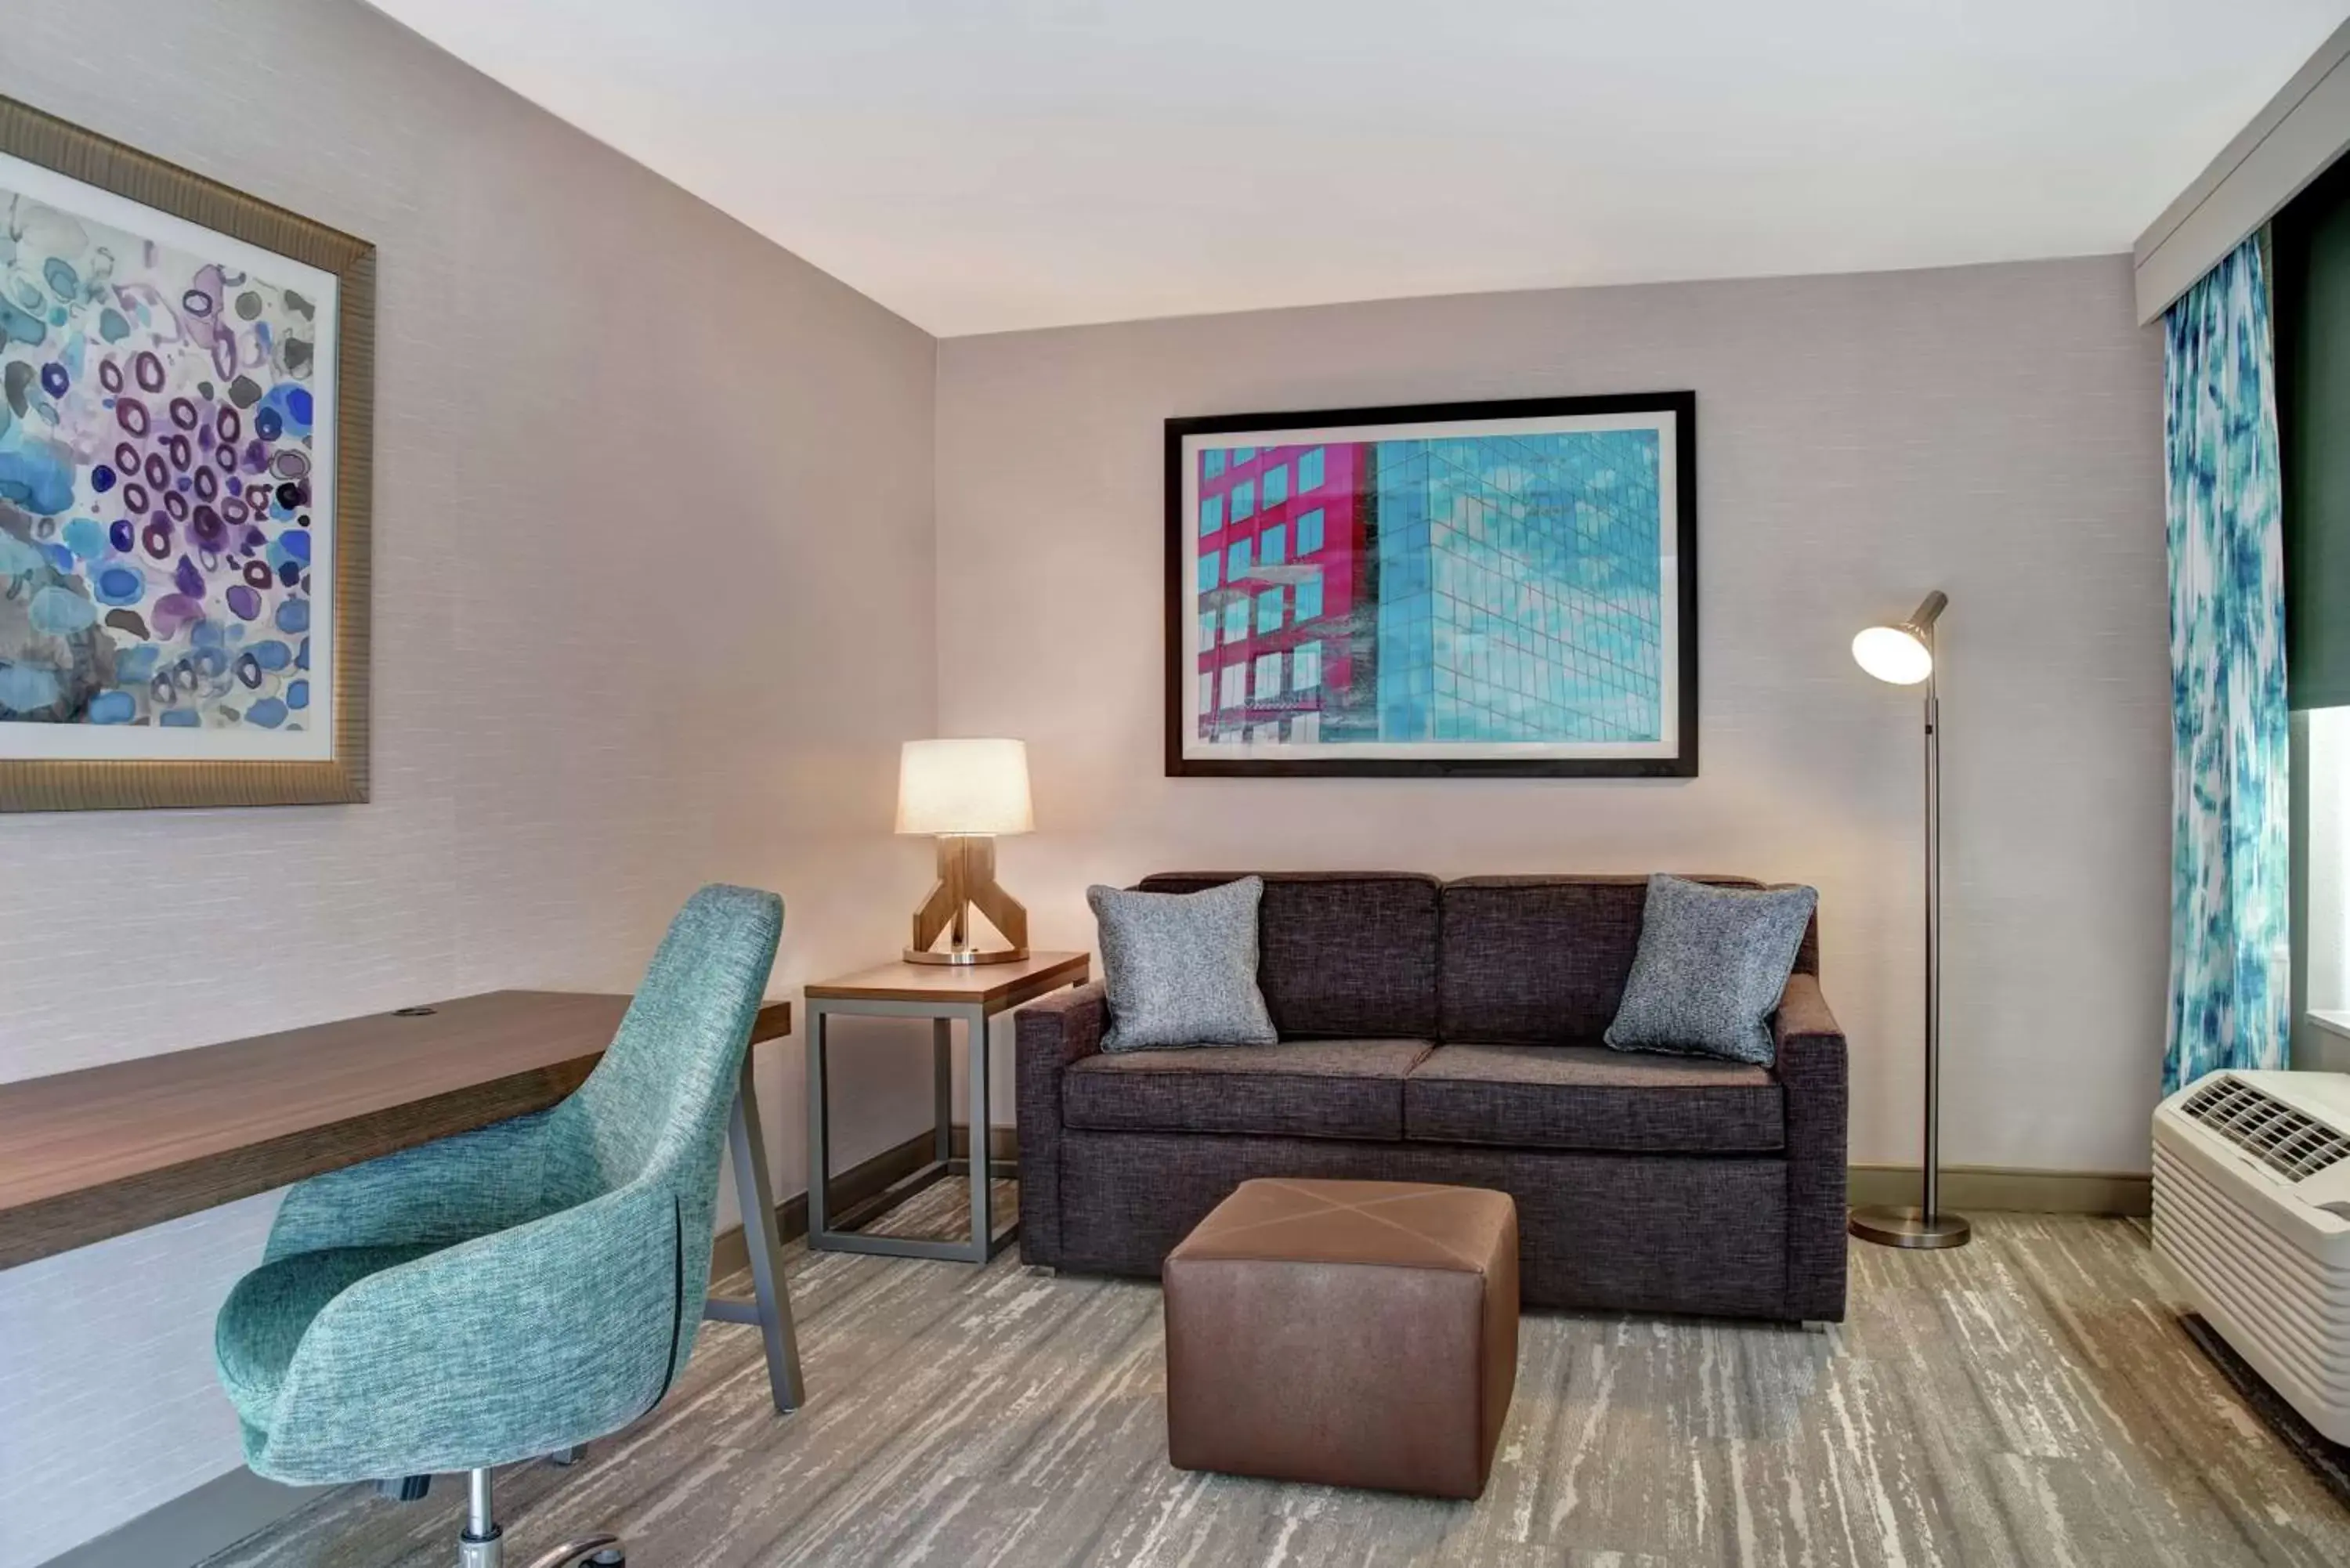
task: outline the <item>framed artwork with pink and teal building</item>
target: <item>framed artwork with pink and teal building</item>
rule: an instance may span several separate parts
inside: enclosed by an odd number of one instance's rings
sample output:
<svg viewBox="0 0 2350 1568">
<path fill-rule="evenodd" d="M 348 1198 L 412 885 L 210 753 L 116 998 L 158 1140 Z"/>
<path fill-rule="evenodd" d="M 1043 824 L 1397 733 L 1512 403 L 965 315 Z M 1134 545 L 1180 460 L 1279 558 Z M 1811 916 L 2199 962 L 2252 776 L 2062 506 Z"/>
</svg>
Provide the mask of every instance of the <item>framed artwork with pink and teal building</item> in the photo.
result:
<svg viewBox="0 0 2350 1568">
<path fill-rule="evenodd" d="M 1167 421 L 1167 771 L 1171 774 L 1505 774 L 1690 776 L 1697 772 L 1694 393 L 1676 392 L 1179 419 Z"/>
</svg>

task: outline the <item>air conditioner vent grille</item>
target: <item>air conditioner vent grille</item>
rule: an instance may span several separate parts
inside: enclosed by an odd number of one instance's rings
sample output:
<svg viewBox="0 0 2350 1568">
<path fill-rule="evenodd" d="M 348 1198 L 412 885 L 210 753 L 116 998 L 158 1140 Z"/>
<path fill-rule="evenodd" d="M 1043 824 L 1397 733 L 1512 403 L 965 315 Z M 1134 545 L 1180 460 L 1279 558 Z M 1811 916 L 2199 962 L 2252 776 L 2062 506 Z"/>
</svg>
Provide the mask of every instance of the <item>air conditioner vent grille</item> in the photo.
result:
<svg viewBox="0 0 2350 1568">
<path fill-rule="evenodd" d="M 2182 1115 L 2240 1147 L 2272 1170 L 2296 1182 L 2350 1158 L 2350 1137 L 2266 1093 L 2230 1075 L 2221 1075 L 2193 1093 L 2179 1108 Z"/>
</svg>

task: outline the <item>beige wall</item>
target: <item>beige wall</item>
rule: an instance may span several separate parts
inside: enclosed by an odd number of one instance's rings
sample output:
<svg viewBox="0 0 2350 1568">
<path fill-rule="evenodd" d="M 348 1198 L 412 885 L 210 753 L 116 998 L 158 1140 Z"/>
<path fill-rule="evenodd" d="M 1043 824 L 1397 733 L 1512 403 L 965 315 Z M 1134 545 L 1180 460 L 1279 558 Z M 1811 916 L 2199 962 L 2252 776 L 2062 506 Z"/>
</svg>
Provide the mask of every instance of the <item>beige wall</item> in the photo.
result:
<svg viewBox="0 0 2350 1568">
<path fill-rule="evenodd" d="M 2128 257 L 1887 275 L 1508 295 L 1317 308 L 949 340 L 940 346 L 938 503 L 941 732 L 1024 735 L 1031 744 L 1040 832 L 1003 846 L 1005 880 L 1031 903 L 1038 942 L 1085 945 L 1084 885 L 1169 867 L 1399 867 L 1433 872 L 1720 870 L 1810 881 L 1821 888 L 1825 987 L 1855 1047 L 1852 1157 L 1866 1162 L 1915 1158 L 1921 978 L 1918 703 L 1862 676 L 1846 651 L 1853 630 L 1947 589 L 1948 1160 L 1985 1165 L 2143 1171 L 2162 1045 L 2167 923 L 2168 704 L 2158 337 L 2134 326 Z M 1693 781 L 1226 781 L 1161 776 L 1161 420 L 1177 415 L 1685 387 L 1699 395 L 1702 776 Z"/>
<path fill-rule="evenodd" d="M 775 988 L 890 950 L 924 872 L 921 851 L 888 836 L 896 742 L 932 725 L 932 340 L 917 329 L 348 0 L 81 0 L 9 9 L 0 90 L 372 240 L 380 247 L 375 801 L 359 808 L 0 817 L 0 1080 L 501 986 L 632 987 L 670 912 L 702 880 L 723 877 L 782 889 L 790 913 Z M 234 1422 L 210 1375 L 211 1314 L 230 1281 L 255 1262 L 274 1199 L 262 1199 L 0 1275 L 0 1566 L 25 1568 L 235 1465 Z M 894 1124 L 869 1052 L 851 1065 L 842 1108 L 850 1158 L 921 1120 L 921 1075 Z M 802 1186 L 797 1046 L 761 1062 L 780 1189 Z"/>
</svg>

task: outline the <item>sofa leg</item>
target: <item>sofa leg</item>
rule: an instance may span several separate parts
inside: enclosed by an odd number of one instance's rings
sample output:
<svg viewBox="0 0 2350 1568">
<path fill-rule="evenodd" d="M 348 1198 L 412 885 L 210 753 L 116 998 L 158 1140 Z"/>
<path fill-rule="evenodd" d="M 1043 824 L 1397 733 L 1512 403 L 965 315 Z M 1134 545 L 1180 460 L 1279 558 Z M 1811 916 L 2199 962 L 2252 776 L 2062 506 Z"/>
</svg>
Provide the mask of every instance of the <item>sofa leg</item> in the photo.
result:
<svg viewBox="0 0 2350 1568">
<path fill-rule="evenodd" d="M 1805 1319 L 1801 1322 L 1801 1328 L 1804 1333 L 1815 1334 L 1827 1334 L 1834 1325 L 1831 1322 L 1825 1320 Z"/>
<path fill-rule="evenodd" d="M 1024 1264 L 1022 1270 L 1024 1274 L 1032 1278 L 1051 1279 L 1057 1277 L 1057 1271 L 1055 1266 L 1043 1264 Z"/>
</svg>

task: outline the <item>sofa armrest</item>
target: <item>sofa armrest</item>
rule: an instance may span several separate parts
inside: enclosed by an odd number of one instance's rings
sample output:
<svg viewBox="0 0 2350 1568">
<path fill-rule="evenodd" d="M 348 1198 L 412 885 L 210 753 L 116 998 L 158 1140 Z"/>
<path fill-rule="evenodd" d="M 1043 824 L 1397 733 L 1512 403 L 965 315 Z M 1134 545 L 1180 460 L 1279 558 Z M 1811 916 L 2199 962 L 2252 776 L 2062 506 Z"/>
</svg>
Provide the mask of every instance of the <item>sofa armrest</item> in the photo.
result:
<svg viewBox="0 0 2350 1568">
<path fill-rule="evenodd" d="M 1039 1066 L 1055 1074 L 1081 1058 L 1097 1053 L 1107 1023 L 1105 986 L 1099 980 L 1082 986 L 1058 992 L 1020 1008 L 1014 1013 L 1020 1067 L 1024 1074 L 1034 1054 Z"/>
<path fill-rule="evenodd" d="M 1107 1022 L 1105 988 L 1099 981 L 1045 997 L 1014 1012 L 1015 1068 L 1020 1179 L 1021 1246 L 1024 1262 L 1057 1267 L 1062 1255 L 1059 1177 L 1062 1123 L 1062 1075 L 1070 1065 L 1097 1053 Z"/>
<path fill-rule="evenodd" d="M 1788 1317 L 1838 1322 L 1845 1316 L 1846 1256 L 1848 1056 L 1846 1039 L 1827 1004 L 1815 974 L 1791 974 L 1771 1024 L 1776 1054 L 1775 1073 L 1783 1087 L 1788 1190 Z"/>
<path fill-rule="evenodd" d="M 1846 1040 L 1826 1002 L 1817 977 L 1812 973 L 1792 973 L 1771 1021 L 1778 1072 L 1783 1082 L 1799 1082 L 1808 1086 L 1832 1083 L 1841 1088 L 1846 1075 Z"/>
</svg>

